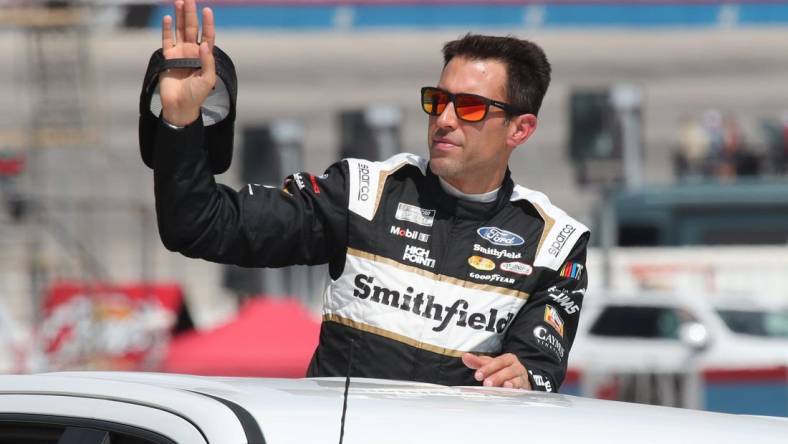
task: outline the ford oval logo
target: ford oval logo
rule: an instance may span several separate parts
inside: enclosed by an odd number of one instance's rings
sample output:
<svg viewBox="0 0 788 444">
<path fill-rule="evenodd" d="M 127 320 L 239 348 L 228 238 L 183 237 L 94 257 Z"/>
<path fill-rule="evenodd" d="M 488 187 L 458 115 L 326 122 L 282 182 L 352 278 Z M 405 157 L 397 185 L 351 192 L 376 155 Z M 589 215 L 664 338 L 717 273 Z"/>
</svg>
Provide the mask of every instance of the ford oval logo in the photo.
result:
<svg viewBox="0 0 788 444">
<path fill-rule="evenodd" d="M 518 235 L 508 231 L 495 227 L 482 227 L 477 230 L 478 235 L 484 239 L 495 245 L 504 246 L 515 246 L 524 244 L 524 239 Z"/>
</svg>

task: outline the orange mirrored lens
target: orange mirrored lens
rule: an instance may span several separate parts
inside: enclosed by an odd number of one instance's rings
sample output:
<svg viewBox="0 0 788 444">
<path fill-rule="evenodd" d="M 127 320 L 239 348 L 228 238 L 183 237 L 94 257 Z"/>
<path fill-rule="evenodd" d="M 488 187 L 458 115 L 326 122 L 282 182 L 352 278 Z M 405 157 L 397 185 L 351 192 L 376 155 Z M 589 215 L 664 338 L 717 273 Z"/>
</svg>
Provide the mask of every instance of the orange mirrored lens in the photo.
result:
<svg viewBox="0 0 788 444">
<path fill-rule="evenodd" d="M 444 110 L 449 101 L 449 96 L 439 90 L 425 90 L 422 97 L 422 104 L 424 111 L 431 115 L 440 115 Z"/>
<path fill-rule="evenodd" d="M 458 95 L 455 100 L 456 110 L 459 117 L 465 120 L 472 121 L 477 121 L 481 120 L 485 117 L 487 108 L 486 103 L 478 97 L 472 96 Z"/>
</svg>

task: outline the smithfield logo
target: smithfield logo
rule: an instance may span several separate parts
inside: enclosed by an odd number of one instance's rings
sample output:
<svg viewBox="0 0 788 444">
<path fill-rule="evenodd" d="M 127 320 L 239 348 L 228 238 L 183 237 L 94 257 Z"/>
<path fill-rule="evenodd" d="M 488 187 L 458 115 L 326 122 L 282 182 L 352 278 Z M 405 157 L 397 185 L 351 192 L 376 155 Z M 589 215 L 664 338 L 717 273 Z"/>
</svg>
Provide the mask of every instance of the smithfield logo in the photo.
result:
<svg viewBox="0 0 788 444">
<path fill-rule="evenodd" d="M 495 264 L 492 260 L 478 256 L 470 256 L 468 260 L 469 265 L 479 270 L 486 271 L 490 271 L 495 269 Z"/>
<path fill-rule="evenodd" d="M 521 262 L 514 261 L 512 262 L 505 262 L 500 264 L 500 269 L 504 271 L 510 272 L 522 275 L 529 275 L 533 273 L 533 268 L 531 265 Z"/>
<path fill-rule="evenodd" d="M 479 244 L 475 243 L 473 247 L 473 252 L 478 252 L 496 257 L 498 259 L 504 257 L 508 259 L 520 259 L 522 256 L 522 254 L 518 252 L 512 252 L 505 250 L 501 250 L 491 247 L 485 247 Z"/>
<path fill-rule="evenodd" d="M 495 245 L 504 246 L 512 246 L 523 245 L 525 241 L 523 238 L 516 234 L 496 227 L 482 227 L 477 230 L 478 235 L 484 239 Z"/>
<path fill-rule="evenodd" d="M 551 244 L 548 252 L 555 257 L 558 257 L 558 255 L 564 246 L 569 237 L 576 231 L 575 227 L 569 224 L 567 224 L 558 234 L 555 239 Z"/>
<path fill-rule="evenodd" d="M 412 205 L 400 202 L 395 213 L 395 218 L 399 220 L 415 223 L 423 226 L 430 227 L 433 225 L 436 212 L 434 209 L 425 209 Z"/>
<path fill-rule="evenodd" d="M 403 291 L 391 289 L 375 285 L 375 277 L 359 274 L 354 277 L 354 284 L 353 297 L 388 306 L 432 320 L 438 323 L 431 329 L 436 332 L 443 332 L 451 322 L 458 327 L 490 332 L 500 334 L 504 332 L 514 316 L 513 312 L 504 313 L 495 308 L 490 308 L 486 313 L 468 312 L 470 305 L 465 299 L 455 299 L 451 305 L 444 305 L 435 302 L 435 296 L 421 292 L 409 286 Z"/>
<path fill-rule="evenodd" d="M 369 170 L 369 166 L 363 163 L 358 163 L 358 170 L 360 181 L 358 194 L 357 199 L 361 201 L 366 201 L 369 199 L 370 179 Z"/>
</svg>

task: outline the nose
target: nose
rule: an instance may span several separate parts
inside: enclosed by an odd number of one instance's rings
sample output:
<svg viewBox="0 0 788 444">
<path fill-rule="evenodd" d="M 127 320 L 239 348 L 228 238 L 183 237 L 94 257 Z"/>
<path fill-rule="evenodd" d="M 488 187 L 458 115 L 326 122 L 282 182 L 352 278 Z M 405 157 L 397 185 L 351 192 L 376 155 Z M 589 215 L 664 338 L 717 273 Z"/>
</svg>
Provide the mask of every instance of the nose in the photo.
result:
<svg viewBox="0 0 788 444">
<path fill-rule="evenodd" d="M 455 129 L 458 124 L 458 117 L 457 117 L 453 102 L 449 102 L 446 106 L 444 110 L 437 118 L 436 125 L 441 128 L 446 128 Z"/>
</svg>

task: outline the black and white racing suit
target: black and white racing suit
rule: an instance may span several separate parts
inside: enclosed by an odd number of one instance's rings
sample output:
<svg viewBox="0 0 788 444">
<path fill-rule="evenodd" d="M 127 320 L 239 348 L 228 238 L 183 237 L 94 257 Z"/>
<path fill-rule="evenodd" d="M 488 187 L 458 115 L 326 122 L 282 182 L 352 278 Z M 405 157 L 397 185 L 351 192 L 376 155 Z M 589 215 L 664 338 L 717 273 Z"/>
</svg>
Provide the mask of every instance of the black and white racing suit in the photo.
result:
<svg viewBox="0 0 788 444">
<path fill-rule="evenodd" d="M 199 120 L 182 131 L 159 125 L 154 161 L 156 206 L 160 235 L 165 246 L 186 256 L 249 267 L 277 267 L 295 264 L 329 264 L 331 282 L 325 290 L 320 340 L 308 370 L 308 376 L 345 376 L 351 338 L 355 344 L 352 375 L 456 385 L 479 385 L 459 357 L 465 352 L 495 355 L 513 352 L 528 369 L 531 385 L 537 390 L 556 391 L 564 379 L 569 351 L 575 335 L 586 283 L 585 261 L 588 229 L 551 204 L 545 195 L 514 184 L 508 172 L 494 202 L 482 203 L 456 199 L 445 192 L 425 159 L 407 153 L 379 162 L 348 158 L 332 165 L 319 177 L 300 172 L 287 178 L 283 189 L 249 184 L 237 191 L 215 183 L 201 148 L 203 127 Z"/>
</svg>

